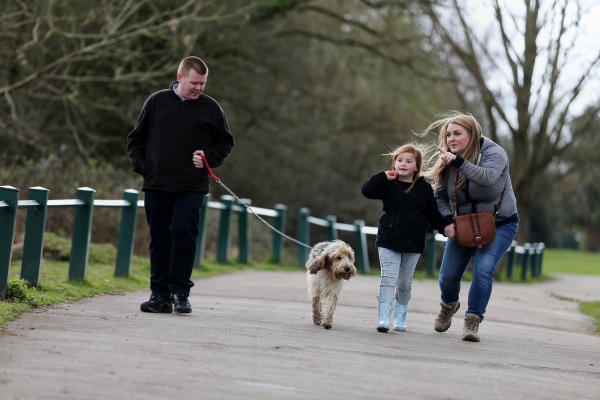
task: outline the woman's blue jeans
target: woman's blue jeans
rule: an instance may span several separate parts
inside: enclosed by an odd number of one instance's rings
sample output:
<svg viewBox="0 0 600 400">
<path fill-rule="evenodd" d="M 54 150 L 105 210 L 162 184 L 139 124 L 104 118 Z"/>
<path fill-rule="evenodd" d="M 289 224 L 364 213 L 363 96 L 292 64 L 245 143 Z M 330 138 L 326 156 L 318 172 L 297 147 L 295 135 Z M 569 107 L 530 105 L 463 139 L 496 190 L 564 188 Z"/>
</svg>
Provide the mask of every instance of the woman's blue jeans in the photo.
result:
<svg viewBox="0 0 600 400">
<path fill-rule="evenodd" d="M 408 303 L 411 296 L 411 287 L 415 269 L 421 253 L 400 253 L 386 248 L 378 247 L 381 270 L 381 279 L 378 299 L 381 301 L 393 301 L 394 297 L 401 303 Z"/>
<path fill-rule="evenodd" d="M 496 237 L 492 242 L 479 248 L 475 247 L 463 247 L 454 239 L 448 239 L 446 243 L 440 271 L 439 282 L 442 303 L 451 304 L 459 300 L 459 294 L 461 287 L 461 279 L 470 262 L 474 257 L 474 272 L 468 298 L 468 308 L 466 313 L 478 315 L 482 320 L 491 295 L 494 276 L 497 265 L 514 240 L 520 223 L 516 222 L 499 226 L 496 230 Z"/>
</svg>

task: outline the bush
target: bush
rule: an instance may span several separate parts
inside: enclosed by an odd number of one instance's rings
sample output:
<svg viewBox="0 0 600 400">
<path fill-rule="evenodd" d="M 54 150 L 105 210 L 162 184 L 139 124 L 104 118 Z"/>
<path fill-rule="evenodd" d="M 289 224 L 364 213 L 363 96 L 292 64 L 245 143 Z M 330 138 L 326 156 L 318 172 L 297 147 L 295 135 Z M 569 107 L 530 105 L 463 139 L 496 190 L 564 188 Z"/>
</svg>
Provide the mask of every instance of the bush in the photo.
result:
<svg viewBox="0 0 600 400">
<path fill-rule="evenodd" d="M 60 261 L 68 261 L 70 257 L 71 247 L 71 240 L 68 238 L 60 236 L 50 232 L 46 232 L 44 235 L 44 239 L 43 254 L 44 258 L 51 260 Z"/>
<path fill-rule="evenodd" d="M 26 304 L 32 307 L 38 307 L 39 303 L 37 297 L 37 290 L 28 286 L 26 281 L 22 279 L 12 279 L 8 281 L 7 294 L 7 300 L 14 303 L 21 303 Z"/>
</svg>

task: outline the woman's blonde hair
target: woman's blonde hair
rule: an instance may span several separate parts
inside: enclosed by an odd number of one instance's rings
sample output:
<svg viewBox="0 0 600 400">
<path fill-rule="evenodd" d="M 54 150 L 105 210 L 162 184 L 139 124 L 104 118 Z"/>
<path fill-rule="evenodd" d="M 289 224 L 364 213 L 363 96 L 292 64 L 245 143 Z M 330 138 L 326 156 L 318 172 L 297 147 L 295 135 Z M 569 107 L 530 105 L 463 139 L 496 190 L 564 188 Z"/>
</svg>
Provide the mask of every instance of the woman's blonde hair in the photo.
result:
<svg viewBox="0 0 600 400">
<path fill-rule="evenodd" d="M 477 164 L 477 159 L 481 150 L 480 140 L 482 136 L 482 128 L 475 118 L 470 114 L 457 111 L 450 111 L 438 116 L 438 119 L 431 124 L 422 132 L 416 133 L 420 136 L 426 136 L 432 133 L 438 135 L 438 141 L 437 146 L 449 153 L 450 149 L 447 143 L 446 134 L 448 126 L 452 123 L 457 124 L 466 129 L 470 136 L 470 143 L 461 156 L 470 163 Z M 433 166 L 422 174 L 427 178 L 433 181 L 432 185 L 435 190 L 445 186 L 447 181 L 450 168 L 439 158 L 439 152 L 433 150 L 428 160 L 428 164 Z M 466 178 L 460 177 L 455 189 L 460 190 L 465 186 Z"/>
<path fill-rule="evenodd" d="M 416 164 L 416 168 L 413 174 L 413 179 L 412 183 L 405 193 L 410 193 L 420 175 L 421 170 L 423 161 L 423 152 L 420 145 L 414 144 L 406 144 L 397 148 L 389 153 L 383 154 L 387 156 L 391 156 L 391 162 L 392 170 L 394 170 L 397 157 L 401 154 L 406 153 L 412 154 L 414 158 Z"/>
</svg>

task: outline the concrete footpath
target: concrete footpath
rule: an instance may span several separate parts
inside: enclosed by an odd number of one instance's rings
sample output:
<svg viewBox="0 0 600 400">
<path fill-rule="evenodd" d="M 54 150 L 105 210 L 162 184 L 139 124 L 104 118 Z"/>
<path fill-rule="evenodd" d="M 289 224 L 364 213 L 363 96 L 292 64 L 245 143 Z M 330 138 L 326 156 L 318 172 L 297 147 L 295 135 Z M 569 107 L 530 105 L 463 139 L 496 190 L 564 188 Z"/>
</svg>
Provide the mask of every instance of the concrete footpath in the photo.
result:
<svg viewBox="0 0 600 400">
<path fill-rule="evenodd" d="M 485 320 L 480 326 L 481 343 L 462 342 L 461 336 L 469 284 L 462 285 L 461 308 L 447 333 L 436 333 L 432 324 L 439 307 L 439 294 L 436 280 L 415 281 L 407 321 L 407 333 L 376 333 L 378 277 L 358 276 L 346 283 L 331 331 L 312 324 L 304 273 L 245 271 L 196 281 L 191 300 L 194 312 L 188 315 L 141 313 L 138 306 L 148 298 L 149 291 L 107 295 L 43 309 L 9 323 L 0 337 L 0 399 L 248 399 L 311 398 L 520 399 L 600 399 L 600 336 L 593 333 L 594 320 L 578 312 L 578 300 L 600 300 L 600 277 L 558 275 L 555 281 L 528 285 L 496 283 Z"/>
</svg>

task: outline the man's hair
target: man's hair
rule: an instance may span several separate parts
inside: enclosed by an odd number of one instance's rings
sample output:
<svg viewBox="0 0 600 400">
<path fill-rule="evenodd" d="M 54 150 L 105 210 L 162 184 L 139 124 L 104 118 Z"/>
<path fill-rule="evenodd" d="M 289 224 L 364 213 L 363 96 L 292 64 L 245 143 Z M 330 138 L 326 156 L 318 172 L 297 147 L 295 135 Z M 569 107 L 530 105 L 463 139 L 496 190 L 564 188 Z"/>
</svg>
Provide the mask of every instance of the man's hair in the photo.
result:
<svg viewBox="0 0 600 400">
<path fill-rule="evenodd" d="M 185 77 L 189 73 L 190 69 L 194 69 L 199 75 L 206 75 L 208 72 L 208 68 L 204 62 L 199 58 L 194 56 L 190 56 L 182 60 L 178 68 L 178 73 Z"/>
</svg>

